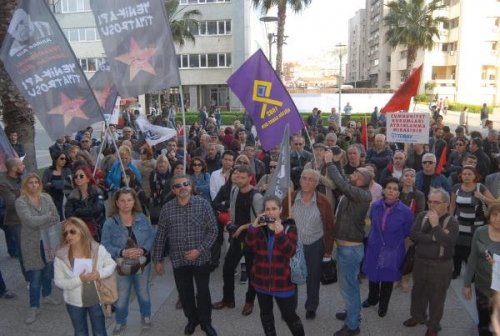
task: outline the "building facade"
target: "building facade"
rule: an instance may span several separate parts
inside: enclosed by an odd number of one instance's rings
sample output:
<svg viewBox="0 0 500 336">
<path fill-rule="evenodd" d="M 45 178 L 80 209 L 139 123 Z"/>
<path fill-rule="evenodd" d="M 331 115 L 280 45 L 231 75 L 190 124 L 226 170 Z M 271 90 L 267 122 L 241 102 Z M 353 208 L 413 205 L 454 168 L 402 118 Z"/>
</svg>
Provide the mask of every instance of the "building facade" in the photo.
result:
<svg viewBox="0 0 500 336">
<path fill-rule="evenodd" d="M 348 51 L 346 83 L 358 87 L 361 83 L 364 87 L 369 82 L 368 67 L 368 61 L 366 49 L 368 45 L 366 44 L 367 28 L 366 10 L 363 9 L 358 10 L 353 18 L 349 19 L 348 36 Z"/>
</svg>

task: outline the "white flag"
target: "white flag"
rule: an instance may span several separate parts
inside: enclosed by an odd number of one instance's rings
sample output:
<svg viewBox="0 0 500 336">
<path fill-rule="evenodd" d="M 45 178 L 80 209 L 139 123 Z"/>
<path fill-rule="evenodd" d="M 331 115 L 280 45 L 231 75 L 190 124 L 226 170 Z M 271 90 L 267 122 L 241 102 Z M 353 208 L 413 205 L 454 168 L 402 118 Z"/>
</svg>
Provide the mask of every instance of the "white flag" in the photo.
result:
<svg viewBox="0 0 500 336">
<path fill-rule="evenodd" d="M 144 115 L 141 115 L 137 118 L 136 123 L 142 131 L 146 141 L 151 147 L 157 144 L 165 141 L 175 136 L 177 133 L 175 129 L 169 128 L 164 127 L 151 124 Z"/>
</svg>

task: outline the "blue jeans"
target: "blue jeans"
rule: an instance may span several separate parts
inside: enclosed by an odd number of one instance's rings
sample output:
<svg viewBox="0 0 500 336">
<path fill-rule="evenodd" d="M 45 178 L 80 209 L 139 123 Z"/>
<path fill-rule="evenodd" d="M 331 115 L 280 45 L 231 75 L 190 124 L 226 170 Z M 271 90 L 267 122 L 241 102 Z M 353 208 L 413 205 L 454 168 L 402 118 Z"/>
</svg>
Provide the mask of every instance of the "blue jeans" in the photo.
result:
<svg viewBox="0 0 500 336">
<path fill-rule="evenodd" d="M 30 299 L 30 307 L 40 308 L 40 290 L 43 297 L 46 297 L 50 295 L 52 291 L 52 280 L 54 276 L 53 262 L 48 262 L 43 269 L 34 271 L 28 271 L 27 275 L 30 285 L 29 293 Z"/>
<path fill-rule="evenodd" d="M 98 303 L 93 306 L 89 307 L 79 307 L 68 304 L 65 304 L 72 323 L 73 327 L 75 331 L 74 336 L 88 336 L 89 334 L 87 320 L 87 315 L 89 316 L 91 325 L 92 331 L 93 336 L 107 336 L 105 324 L 105 317 L 100 304 Z"/>
<path fill-rule="evenodd" d="M 360 295 L 360 289 L 358 279 L 358 277 L 360 266 L 364 256 L 364 248 L 363 244 L 355 246 L 337 246 L 337 261 L 339 281 L 342 296 L 344 300 L 346 307 L 347 316 L 344 324 L 351 330 L 358 328 L 360 323 L 361 302 Z"/>
<path fill-rule="evenodd" d="M 151 315 L 151 310 L 150 293 L 149 282 L 151 270 L 151 262 L 144 269 L 143 273 L 139 275 L 117 276 L 117 280 L 119 299 L 115 305 L 116 311 L 115 319 L 117 324 L 126 325 L 128 312 L 129 299 L 132 287 L 133 285 L 138 301 L 140 310 L 141 318 L 150 317 Z"/>
</svg>

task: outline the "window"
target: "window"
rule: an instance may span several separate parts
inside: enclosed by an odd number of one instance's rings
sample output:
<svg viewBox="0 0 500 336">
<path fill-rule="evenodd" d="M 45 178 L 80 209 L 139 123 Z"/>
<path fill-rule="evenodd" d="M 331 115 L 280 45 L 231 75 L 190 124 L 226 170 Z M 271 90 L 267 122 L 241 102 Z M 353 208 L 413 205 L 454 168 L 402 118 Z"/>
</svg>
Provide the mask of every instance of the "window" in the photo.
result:
<svg viewBox="0 0 500 336">
<path fill-rule="evenodd" d="M 214 53 L 212 54 L 186 54 L 178 56 L 179 67 L 184 69 L 189 68 L 225 68 L 230 67 L 232 62 L 232 58 L 230 53 Z"/>
<path fill-rule="evenodd" d="M 189 68 L 198 68 L 199 66 L 199 55 L 197 54 L 192 54 L 190 55 L 189 56 Z"/>
<path fill-rule="evenodd" d="M 200 21 L 198 22 L 199 28 L 199 35 L 227 35 L 231 34 L 231 20 L 222 20 L 218 21 Z M 194 30 L 195 30 L 194 26 L 193 28 L 189 28 Z"/>
<path fill-rule="evenodd" d="M 201 54 L 200 57 L 200 67 L 207 67 L 207 55 L 205 54 Z"/>
<path fill-rule="evenodd" d="M 216 67 L 218 66 L 217 59 L 217 54 L 208 54 L 208 67 Z"/>
<path fill-rule="evenodd" d="M 449 21 L 449 29 L 457 28 L 459 25 L 459 17 L 455 17 L 457 18 L 454 18 L 450 20 Z"/>
<path fill-rule="evenodd" d="M 224 3 L 231 2 L 231 0 L 180 0 L 179 3 L 180 5 L 197 4 L 203 4 L 220 3 Z"/>
<path fill-rule="evenodd" d="M 95 41 L 100 40 L 98 33 L 96 28 L 73 28 L 71 29 L 63 29 L 64 32 L 69 42 L 76 42 Z"/>
<path fill-rule="evenodd" d="M 106 58 L 81 58 L 83 59 L 79 59 L 79 62 L 81 67 L 83 71 L 87 71 L 94 72 L 101 68 L 106 62 Z"/>
<path fill-rule="evenodd" d="M 89 3 L 84 0 L 61 0 L 61 12 L 64 13 L 79 12 L 86 11 L 90 11 Z"/>
<path fill-rule="evenodd" d="M 217 21 L 208 21 L 207 24 L 207 34 L 210 35 L 217 35 Z"/>
</svg>

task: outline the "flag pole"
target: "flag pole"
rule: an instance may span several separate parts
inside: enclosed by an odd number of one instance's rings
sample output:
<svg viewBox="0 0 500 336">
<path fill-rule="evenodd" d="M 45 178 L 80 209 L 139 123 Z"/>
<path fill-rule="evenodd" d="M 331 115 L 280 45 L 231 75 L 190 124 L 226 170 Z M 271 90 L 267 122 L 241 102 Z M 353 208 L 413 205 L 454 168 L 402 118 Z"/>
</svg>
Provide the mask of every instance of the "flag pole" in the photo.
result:
<svg viewBox="0 0 500 336">
<path fill-rule="evenodd" d="M 184 153 L 183 158 L 183 171 L 184 175 L 186 173 L 187 165 L 187 134 L 186 136 L 187 131 L 186 129 L 185 114 L 184 97 L 183 93 L 182 84 L 179 84 L 179 90 L 181 106 L 182 117 L 183 131 L 183 149 Z"/>
<path fill-rule="evenodd" d="M 94 178 L 97 170 L 97 167 L 99 162 L 100 154 L 102 153 L 103 147 L 105 140 L 106 137 L 108 132 L 108 128 L 105 127 L 104 134 L 103 138 L 102 136 L 100 147 L 98 152 L 97 155 L 95 164 L 94 165 L 93 176 Z"/>
</svg>

